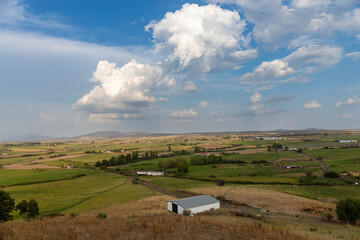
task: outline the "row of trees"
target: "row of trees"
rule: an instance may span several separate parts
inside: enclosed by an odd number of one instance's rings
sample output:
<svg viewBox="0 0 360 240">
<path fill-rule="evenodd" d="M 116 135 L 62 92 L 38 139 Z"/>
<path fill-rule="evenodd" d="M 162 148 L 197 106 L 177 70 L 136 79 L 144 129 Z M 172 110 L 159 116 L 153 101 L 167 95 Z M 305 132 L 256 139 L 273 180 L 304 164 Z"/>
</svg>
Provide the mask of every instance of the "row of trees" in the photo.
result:
<svg viewBox="0 0 360 240">
<path fill-rule="evenodd" d="M 143 157 L 141 158 L 139 158 L 139 155 L 137 151 L 134 151 L 134 152 L 124 155 L 112 156 L 109 160 L 105 159 L 101 161 L 97 161 L 95 164 L 95 167 L 102 167 L 113 166 L 124 165 L 126 164 L 135 162 L 139 160 L 139 159 L 143 160 L 151 159 L 153 158 L 157 158 L 158 156 L 157 152 L 155 151 L 146 151 Z"/>
<path fill-rule="evenodd" d="M 193 165 L 206 165 L 211 164 L 222 163 L 223 161 L 222 156 L 217 156 L 213 154 L 212 154 L 208 156 L 192 156 L 190 160 L 190 164 Z"/>
<path fill-rule="evenodd" d="M 33 199 L 32 199 L 28 202 L 25 200 L 21 201 L 20 203 L 15 206 L 15 200 L 11 197 L 9 193 L 5 192 L 4 190 L 0 190 L 0 222 L 4 222 L 7 221 L 12 220 L 13 216 L 11 214 L 14 210 L 19 211 L 19 214 L 29 219 L 34 218 L 38 215 L 39 215 L 39 211 L 38 202 Z"/>
<path fill-rule="evenodd" d="M 167 159 L 163 159 L 159 160 L 158 164 L 161 169 L 164 170 L 171 168 L 177 168 L 178 172 L 182 174 L 189 172 L 188 171 L 188 164 L 186 160 L 187 159 L 179 158 L 175 159 L 177 160 Z"/>
</svg>

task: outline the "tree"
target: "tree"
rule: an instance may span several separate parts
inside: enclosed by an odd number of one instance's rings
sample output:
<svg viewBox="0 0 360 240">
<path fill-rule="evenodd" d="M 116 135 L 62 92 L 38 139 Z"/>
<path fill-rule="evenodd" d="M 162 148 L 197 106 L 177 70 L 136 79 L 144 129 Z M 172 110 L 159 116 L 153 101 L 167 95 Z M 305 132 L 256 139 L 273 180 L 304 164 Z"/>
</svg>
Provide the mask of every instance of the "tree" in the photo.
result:
<svg viewBox="0 0 360 240">
<path fill-rule="evenodd" d="M 36 200 L 32 199 L 28 202 L 28 218 L 34 218 L 39 215 L 39 211 L 38 202 Z"/>
<path fill-rule="evenodd" d="M 4 191 L 5 190 L 0 190 L 0 222 L 3 222 L 7 221 L 12 220 L 12 215 L 9 214 L 14 210 L 15 206 L 15 200 L 12 198 L 11 198 L 10 194 Z"/>
<path fill-rule="evenodd" d="M 186 160 L 181 158 L 180 158 L 176 160 L 176 166 L 178 170 L 179 173 L 183 174 L 188 172 L 188 165 Z"/>
<path fill-rule="evenodd" d="M 348 223 L 355 225 L 358 219 L 359 221 L 360 217 L 360 200 L 357 199 L 347 198 L 343 200 L 338 201 L 336 205 L 336 211 L 338 219 L 343 222 Z"/>
<path fill-rule="evenodd" d="M 199 146 L 195 146 L 194 151 L 195 153 L 199 153 L 200 151 L 200 147 Z"/>
<path fill-rule="evenodd" d="M 172 151 L 170 143 L 168 146 L 168 150 L 169 152 Z"/>
<path fill-rule="evenodd" d="M 25 199 L 16 206 L 16 210 L 18 210 L 20 211 L 20 215 L 26 215 L 28 219 L 33 218 L 34 218 L 39 215 L 39 210 L 38 203 L 36 200 L 32 199 L 28 202 Z"/>
<path fill-rule="evenodd" d="M 28 204 L 26 200 L 21 201 L 19 204 L 16 205 L 16 210 L 18 210 L 21 212 L 18 214 L 22 215 L 26 214 L 28 211 Z"/>
<path fill-rule="evenodd" d="M 324 175 L 325 178 L 338 178 L 339 176 L 339 174 L 337 172 L 333 171 L 328 171 L 330 172 L 325 172 Z"/>
</svg>

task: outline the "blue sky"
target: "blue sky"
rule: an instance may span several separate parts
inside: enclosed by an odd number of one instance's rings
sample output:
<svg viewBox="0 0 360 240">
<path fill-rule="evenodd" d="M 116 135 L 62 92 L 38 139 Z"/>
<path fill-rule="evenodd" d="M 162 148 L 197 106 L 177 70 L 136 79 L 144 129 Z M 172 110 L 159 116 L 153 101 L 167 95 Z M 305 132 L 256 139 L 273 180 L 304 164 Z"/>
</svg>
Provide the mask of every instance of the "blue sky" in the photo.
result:
<svg viewBox="0 0 360 240">
<path fill-rule="evenodd" d="M 150 1 L 139 0 L 129 1 L 80 1 L 0 0 L 0 111 L 0 140 L 13 135 L 34 132 L 55 137 L 76 135 L 101 130 L 163 132 L 226 131 L 319 128 L 342 129 L 357 128 L 360 117 L 360 0 L 264 0 Z"/>
</svg>

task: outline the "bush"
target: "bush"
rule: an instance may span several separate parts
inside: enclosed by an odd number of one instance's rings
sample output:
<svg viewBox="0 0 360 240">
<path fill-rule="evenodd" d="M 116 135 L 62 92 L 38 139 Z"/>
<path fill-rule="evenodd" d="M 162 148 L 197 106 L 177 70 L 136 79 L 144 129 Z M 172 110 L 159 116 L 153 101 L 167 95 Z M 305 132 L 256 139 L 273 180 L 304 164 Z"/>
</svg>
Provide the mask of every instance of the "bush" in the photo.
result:
<svg viewBox="0 0 360 240">
<path fill-rule="evenodd" d="M 331 221 L 333 219 L 333 215 L 329 213 L 326 213 L 324 216 L 326 220 Z"/>
<path fill-rule="evenodd" d="M 256 161 L 252 161 L 251 164 L 264 164 L 269 163 L 265 160 L 254 160 Z"/>
<path fill-rule="evenodd" d="M 343 200 L 338 201 L 336 205 L 336 211 L 338 220 L 339 220 L 345 223 L 349 223 L 355 225 L 358 219 L 360 219 L 360 200 L 357 199 L 347 198 Z"/>
<path fill-rule="evenodd" d="M 191 210 L 184 210 L 183 213 L 184 216 L 190 216 L 191 214 Z"/>
<path fill-rule="evenodd" d="M 339 174 L 338 173 L 334 171 L 329 171 L 331 172 L 325 172 L 324 175 L 325 178 L 338 178 L 339 176 Z"/>
<path fill-rule="evenodd" d="M 225 183 L 226 182 L 222 179 L 216 179 L 216 181 L 215 181 L 218 186 L 223 186 Z"/>
<path fill-rule="evenodd" d="M 106 219 L 107 217 L 108 216 L 104 213 L 100 213 L 95 217 L 98 219 Z"/>
</svg>

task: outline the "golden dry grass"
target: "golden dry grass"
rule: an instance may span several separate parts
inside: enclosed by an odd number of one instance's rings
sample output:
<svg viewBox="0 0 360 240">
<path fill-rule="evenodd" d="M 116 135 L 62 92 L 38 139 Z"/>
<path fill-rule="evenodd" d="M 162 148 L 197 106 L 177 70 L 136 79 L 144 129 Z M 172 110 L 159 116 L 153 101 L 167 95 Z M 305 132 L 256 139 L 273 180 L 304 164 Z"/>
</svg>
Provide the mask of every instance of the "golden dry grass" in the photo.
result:
<svg viewBox="0 0 360 240">
<path fill-rule="evenodd" d="M 252 187 L 242 186 L 224 186 L 222 187 L 208 187 L 204 188 L 192 189 L 190 191 L 200 194 L 209 194 L 215 196 L 223 196 L 227 199 L 241 204 L 245 204 L 252 207 L 266 209 L 274 213 L 280 213 L 292 215 L 309 215 L 302 210 L 307 207 L 311 207 L 316 209 L 320 209 L 324 211 L 330 208 L 335 210 L 335 205 L 331 203 L 327 203 L 279 192 L 271 190 Z"/>
<path fill-rule="evenodd" d="M 78 240 L 83 239 L 247 239 L 259 240 L 266 239 L 276 239 L 299 240 L 310 239 L 309 236 L 296 234 L 287 229 L 272 226 L 268 226 L 253 220 L 230 216 L 201 216 L 187 217 L 174 214 L 166 210 L 167 203 L 172 197 L 159 194 L 154 196 L 93 211 L 88 212 L 72 218 L 69 216 L 50 218 L 41 218 L 29 221 L 19 221 L 0 224 L 0 239 L 18 240 L 39 239 L 66 239 L 70 240 L 74 239 Z M 107 214 L 107 219 L 97 219 L 96 217 L 99 212 Z"/>
<path fill-rule="evenodd" d="M 60 167 L 47 165 L 43 164 L 12 164 L 10 165 L 6 165 L 2 167 L 5 169 L 12 169 L 23 170 L 40 169 L 60 169 Z"/>
</svg>

